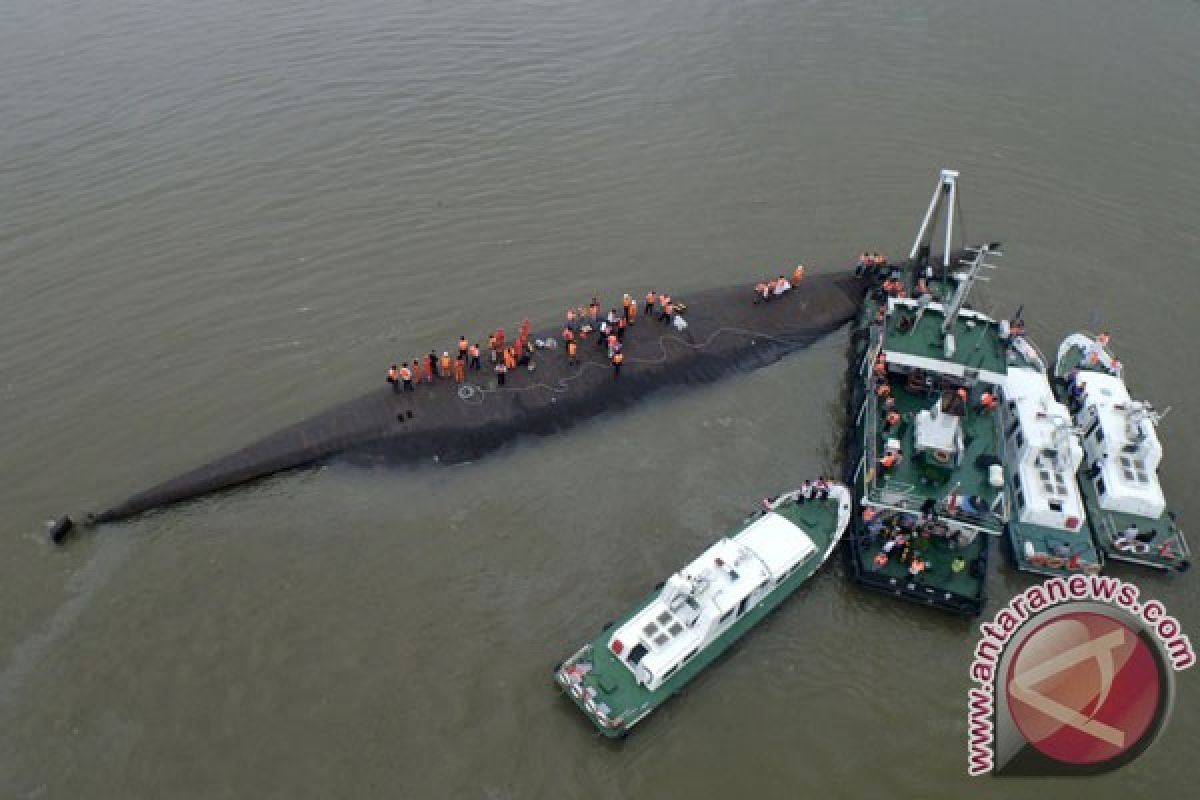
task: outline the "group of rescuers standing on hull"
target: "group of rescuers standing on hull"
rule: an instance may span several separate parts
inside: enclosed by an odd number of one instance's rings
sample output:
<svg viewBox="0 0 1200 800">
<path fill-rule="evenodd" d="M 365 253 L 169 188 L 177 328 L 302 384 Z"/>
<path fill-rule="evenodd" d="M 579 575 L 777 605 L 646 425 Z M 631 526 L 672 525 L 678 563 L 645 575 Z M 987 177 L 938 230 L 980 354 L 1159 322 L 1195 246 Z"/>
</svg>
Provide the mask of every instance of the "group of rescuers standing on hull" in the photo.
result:
<svg viewBox="0 0 1200 800">
<path fill-rule="evenodd" d="M 622 299 L 621 311 L 614 307 L 605 315 L 601 313 L 598 299 L 594 297 L 586 309 L 582 306 L 566 309 L 562 339 L 568 365 L 579 364 L 579 345 L 595 334 L 596 346 L 605 351 L 612 367 L 614 380 L 619 378 L 625 355 L 623 351 L 625 332 L 635 324 L 639 314 L 638 302 L 626 293 Z M 411 391 L 423 380 L 431 384 L 438 378 L 449 379 L 463 385 L 468 370 L 479 371 L 483 369 L 481 361 L 483 350 L 478 342 L 471 344 L 464 335 L 457 343 L 457 356 L 453 358 L 447 350 L 439 357 L 434 350 L 426 357 L 414 359 L 410 364 L 392 364 L 387 371 L 387 380 L 394 392 Z M 504 329 L 498 329 L 489 336 L 486 350 L 499 387 L 505 385 L 508 372 L 522 365 L 533 370 L 532 355 L 541 347 L 556 349 L 557 342 L 530 341 L 530 321 L 522 321 L 516 341 L 509 344 Z M 646 293 L 642 315 L 672 326 L 679 332 L 686 330 L 687 324 L 681 313 L 685 307 L 672 299 L 670 295 L 652 290 Z M 759 283 L 754 290 L 754 303 L 764 302 L 791 289 L 803 279 L 805 267 L 797 265 L 790 283 L 782 276 L 775 280 Z"/>
</svg>

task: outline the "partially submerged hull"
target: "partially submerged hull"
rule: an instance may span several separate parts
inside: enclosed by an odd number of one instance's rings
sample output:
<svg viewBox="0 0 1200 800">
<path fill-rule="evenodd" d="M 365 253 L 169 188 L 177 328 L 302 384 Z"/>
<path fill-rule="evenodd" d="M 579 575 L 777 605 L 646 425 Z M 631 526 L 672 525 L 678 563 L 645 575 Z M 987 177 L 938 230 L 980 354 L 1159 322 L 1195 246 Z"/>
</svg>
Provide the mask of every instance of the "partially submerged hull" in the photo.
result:
<svg viewBox="0 0 1200 800">
<path fill-rule="evenodd" d="M 158 484 L 90 517 L 92 522 L 110 522 L 237 485 L 286 470 L 315 465 L 340 457 L 362 464 L 459 463 L 477 458 L 525 435 L 549 435 L 606 411 L 624 408 L 662 388 L 710 383 L 732 373 L 764 367 L 836 330 L 852 318 L 859 307 L 864 283 L 849 275 L 816 275 L 805 279 L 796 289 L 765 304 L 753 304 L 750 286 L 703 290 L 677 296 L 686 306 L 687 330 L 681 333 L 659 320 L 640 317 L 624 338 L 626 361 L 617 380 L 604 352 L 591 338 L 579 345 L 580 365 L 569 366 L 563 349 L 538 351 L 534 373 L 521 368 L 510 372 L 505 386 L 498 387 L 485 358 L 483 371 L 470 371 L 462 386 L 447 378 L 416 386 L 416 391 L 396 393 L 385 387 L 282 430 L 232 454 Z M 559 337 L 557 329 L 533 334 L 533 338 Z"/>
<path fill-rule="evenodd" d="M 805 531 L 818 547 L 814 555 L 781 582 L 707 646 L 700 650 L 659 687 L 650 691 L 639 685 L 628 668 L 609 647 L 610 630 L 619 629 L 658 598 L 662 584 L 639 602 L 632 611 L 616 622 L 605 625 L 596 639 L 588 643 L 555 668 L 555 683 L 579 707 L 600 733 L 611 738 L 623 738 L 634 726 L 671 697 L 677 694 L 694 678 L 815 574 L 832 553 L 849 523 L 852 501 L 849 490 L 835 484 L 828 500 L 795 504 L 795 492 L 784 495 L 774 501 L 771 509 Z"/>
</svg>

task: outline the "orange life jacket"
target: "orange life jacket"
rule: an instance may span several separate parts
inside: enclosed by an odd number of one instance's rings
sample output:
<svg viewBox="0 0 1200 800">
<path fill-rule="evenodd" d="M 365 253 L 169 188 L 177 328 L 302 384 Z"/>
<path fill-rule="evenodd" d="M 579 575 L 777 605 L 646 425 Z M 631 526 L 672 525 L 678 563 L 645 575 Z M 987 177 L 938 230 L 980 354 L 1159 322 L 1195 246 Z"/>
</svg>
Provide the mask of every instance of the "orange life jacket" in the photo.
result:
<svg viewBox="0 0 1200 800">
<path fill-rule="evenodd" d="M 614 354 L 612 360 L 613 364 L 618 366 L 622 364 L 624 360 L 624 354 L 619 352 Z"/>
<path fill-rule="evenodd" d="M 411 370 L 407 367 L 402 367 L 399 371 L 400 379 L 406 382 L 411 381 L 412 375 Z"/>
<path fill-rule="evenodd" d="M 451 366 L 450 359 L 448 355 L 442 355 L 440 362 L 441 368 L 443 372 L 448 373 Z"/>
<path fill-rule="evenodd" d="M 391 367 L 388 371 L 388 381 L 394 383 L 397 378 L 397 371 L 395 367 Z"/>
<path fill-rule="evenodd" d="M 469 348 L 469 342 L 464 338 L 459 340 L 458 346 L 460 354 L 466 354 Z"/>
</svg>

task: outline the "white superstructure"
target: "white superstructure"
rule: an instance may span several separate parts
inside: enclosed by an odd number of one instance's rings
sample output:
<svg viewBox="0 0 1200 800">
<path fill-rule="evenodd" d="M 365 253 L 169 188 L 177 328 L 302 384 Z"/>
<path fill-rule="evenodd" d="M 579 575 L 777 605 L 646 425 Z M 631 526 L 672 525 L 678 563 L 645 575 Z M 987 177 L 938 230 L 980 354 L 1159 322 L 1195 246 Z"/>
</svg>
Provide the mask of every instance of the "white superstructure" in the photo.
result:
<svg viewBox="0 0 1200 800">
<path fill-rule="evenodd" d="M 1081 532 L 1085 514 L 1075 477 L 1084 455 L 1067 408 L 1056 400 L 1044 372 L 1025 367 L 1009 368 L 1004 385 L 1001 418 L 1006 464 L 1011 475 L 1013 513 L 1016 521 L 1072 532 Z"/>
<path fill-rule="evenodd" d="M 769 511 L 732 538 L 723 538 L 666 581 L 657 597 L 611 635 L 607 646 L 632 673 L 639 684 L 652 691 L 662 685 L 674 672 L 717 638 L 797 570 L 814 559 L 825 560 L 840 537 L 832 536 L 828 545 L 820 550 L 807 533 L 782 515 Z M 830 497 L 839 502 L 838 532 L 845 530 L 851 510 L 850 492 L 843 486 L 831 485 Z"/>
<path fill-rule="evenodd" d="M 1087 469 L 1084 478 L 1094 486 L 1098 505 L 1104 510 L 1137 515 L 1155 519 L 1166 511 L 1166 501 L 1157 476 L 1157 470 L 1162 457 L 1162 448 L 1155 428 L 1161 416 L 1150 405 L 1132 399 L 1117 367 L 1111 374 L 1087 369 L 1078 372 L 1074 382 L 1079 388 L 1076 395 L 1079 403 L 1075 418 L 1076 425 L 1081 431 Z M 1114 361 L 1106 349 L 1084 334 L 1076 334 L 1063 341 L 1059 354 L 1076 347 L 1088 359 L 1092 353 L 1100 353 L 1101 365 Z"/>
</svg>

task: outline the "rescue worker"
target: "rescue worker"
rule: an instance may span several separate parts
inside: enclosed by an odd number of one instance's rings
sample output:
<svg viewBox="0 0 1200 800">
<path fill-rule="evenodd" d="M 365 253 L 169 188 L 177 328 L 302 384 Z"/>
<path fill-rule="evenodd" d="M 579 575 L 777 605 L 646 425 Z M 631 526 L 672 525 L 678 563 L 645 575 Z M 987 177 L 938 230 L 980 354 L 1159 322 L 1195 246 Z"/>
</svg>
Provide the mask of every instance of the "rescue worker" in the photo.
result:
<svg viewBox="0 0 1200 800">
<path fill-rule="evenodd" d="M 768 288 L 766 283 L 760 280 L 755 284 L 754 291 L 754 303 L 757 304 L 761 302 L 765 302 L 768 298 Z"/>
<path fill-rule="evenodd" d="M 497 386 L 504 386 L 507 370 L 505 363 L 501 362 L 496 364 L 495 368 L 495 372 L 497 379 Z"/>
<path fill-rule="evenodd" d="M 618 341 L 623 341 L 627 326 L 627 318 L 623 316 L 617 320 L 616 334 Z"/>
<path fill-rule="evenodd" d="M 899 462 L 900 458 L 899 454 L 894 451 L 887 451 L 879 461 L 883 469 L 889 470 L 895 467 Z"/>
<path fill-rule="evenodd" d="M 921 574 L 926 568 L 926 562 L 915 554 L 912 558 L 909 568 L 910 578 L 915 581 L 919 578 Z"/>
<path fill-rule="evenodd" d="M 880 378 L 885 378 L 887 373 L 886 355 L 881 351 L 877 356 L 874 363 L 873 371 L 876 376 Z"/>
<path fill-rule="evenodd" d="M 573 339 L 567 341 L 566 350 L 569 365 L 573 366 L 577 364 L 578 346 L 577 342 Z"/>
<path fill-rule="evenodd" d="M 599 315 L 599 306 L 597 298 L 593 297 L 589 306 L 589 315 L 594 327 Z"/>
<path fill-rule="evenodd" d="M 574 332 L 568 327 L 563 329 L 562 336 L 564 343 L 574 341 L 575 337 Z"/>
<path fill-rule="evenodd" d="M 623 317 L 627 324 L 630 317 L 630 309 L 633 303 L 631 296 L 627 293 L 625 293 L 622 299 Z"/>
<path fill-rule="evenodd" d="M 893 410 L 886 413 L 885 422 L 887 428 L 892 429 L 896 428 L 901 423 L 901 415 L 897 412 Z"/>
<path fill-rule="evenodd" d="M 495 332 L 497 350 L 501 352 L 504 348 L 506 343 L 506 334 L 504 329 L 497 329 Z"/>
<path fill-rule="evenodd" d="M 568 308 L 566 312 L 566 328 L 570 330 L 574 329 L 576 325 L 576 319 L 575 312 L 572 308 Z"/>
<path fill-rule="evenodd" d="M 444 378 L 450 377 L 451 371 L 451 360 L 448 351 L 444 351 L 440 360 L 440 376 Z"/>
<path fill-rule="evenodd" d="M 392 386 L 394 394 L 399 391 L 398 378 L 398 370 L 397 365 L 392 364 L 387 373 L 387 382 Z"/>
<path fill-rule="evenodd" d="M 399 376 L 405 391 L 413 391 L 413 372 L 406 366 L 402 366 L 399 370 Z"/>
<path fill-rule="evenodd" d="M 1106 347 L 1110 341 L 1110 337 L 1107 331 L 1103 331 L 1097 336 L 1096 341 L 1101 347 Z"/>
<path fill-rule="evenodd" d="M 420 359 L 414 359 L 412 363 L 412 368 L 415 382 L 420 383 L 422 372 L 422 363 Z M 428 380 L 432 383 L 432 374 L 428 375 Z"/>
<path fill-rule="evenodd" d="M 432 349 L 428 357 L 428 371 L 430 376 L 430 380 L 432 383 L 433 376 L 437 371 L 437 366 L 438 360 L 436 354 Z"/>
<path fill-rule="evenodd" d="M 469 342 L 465 336 L 460 336 L 458 344 L 458 354 L 465 362 L 469 348 Z"/>
<path fill-rule="evenodd" d="M 997 407 L 998 401 L 990 392 L 984 391 L 980 398 L 980 409 L 985 412 L 991 412 Z"/>
<path fill-rule="evenodd" d="M 517 365 L 517 359 L 515 351 L 512 347 L 509 347 L 504 349 L 503 357 L 504 361 L 503 362 L 507 369 L 514 369 Z"/>
<path fill-rule="evenodd" d="M 465 379 L 466 360 L 464 355 L 460 355 L 455 361 L 454 368 L 454 375 L 456 383 L 460 384 L 464 383 Z"/>
<path fill-rule="evenodd" d="M 660 320 L 668 324 L 672 321 L 674 314 L 674 305 L 669 296 L 665 296 L 665 299 L 662 305 L 662 311 L 660 316 Z"/>
<path fill-rule="evenodd" d="M 488 347 L 490 354 L 490 359 L 493 364 L 497 361 L 497 352 L 498 354 L 497 339 L 494 333 L 488 337 Z"/>
<path fill-rule="evenodd" d="M 607 337 L 608 355 L 611 358 L 619 341 L 618 337 L 614 332 Z"/>
<path fill-rule="evenodd" d="M 638 311 L 637 303 L 631 300 L 628 310 L 628 325 L 633 326 L 635 323 Z"/>
<path fill-rule="evenodd" d="M 644 315 L 648 316 L 652 314 L 656 302 L 657 296 L 655 291 L 652 290 L 647 292 L 645 299 Z"/>
<path fill-rule="evenodd" d="M 794 269 L 792 282 L 793 286 L 798 286 L 803 279 L 805 274 L 805 268 L 803 264 L 798 264 Z"/>
<path fill-rule="evenodd" d="M 875 555 L 873 559 L 873 563 L 876 569 L 877 570 L 881 569 L 888 564 L 889 559 L 887 554 L 881 551 Z"/>
<path fill-rule="evenodd" d="M 478 342 L 469 348 L 470 368 L 474 370 L 481 370 L 480 359 L 480 347 Z"/>
<path fill-rule="evenodd" d="M 625 358 L 624 354 L 620 352 L 617 352 L 613 354 L 611 359 L 614 370 L 614 380 L 619 379 L 620 370 Z"/>
</svg>

